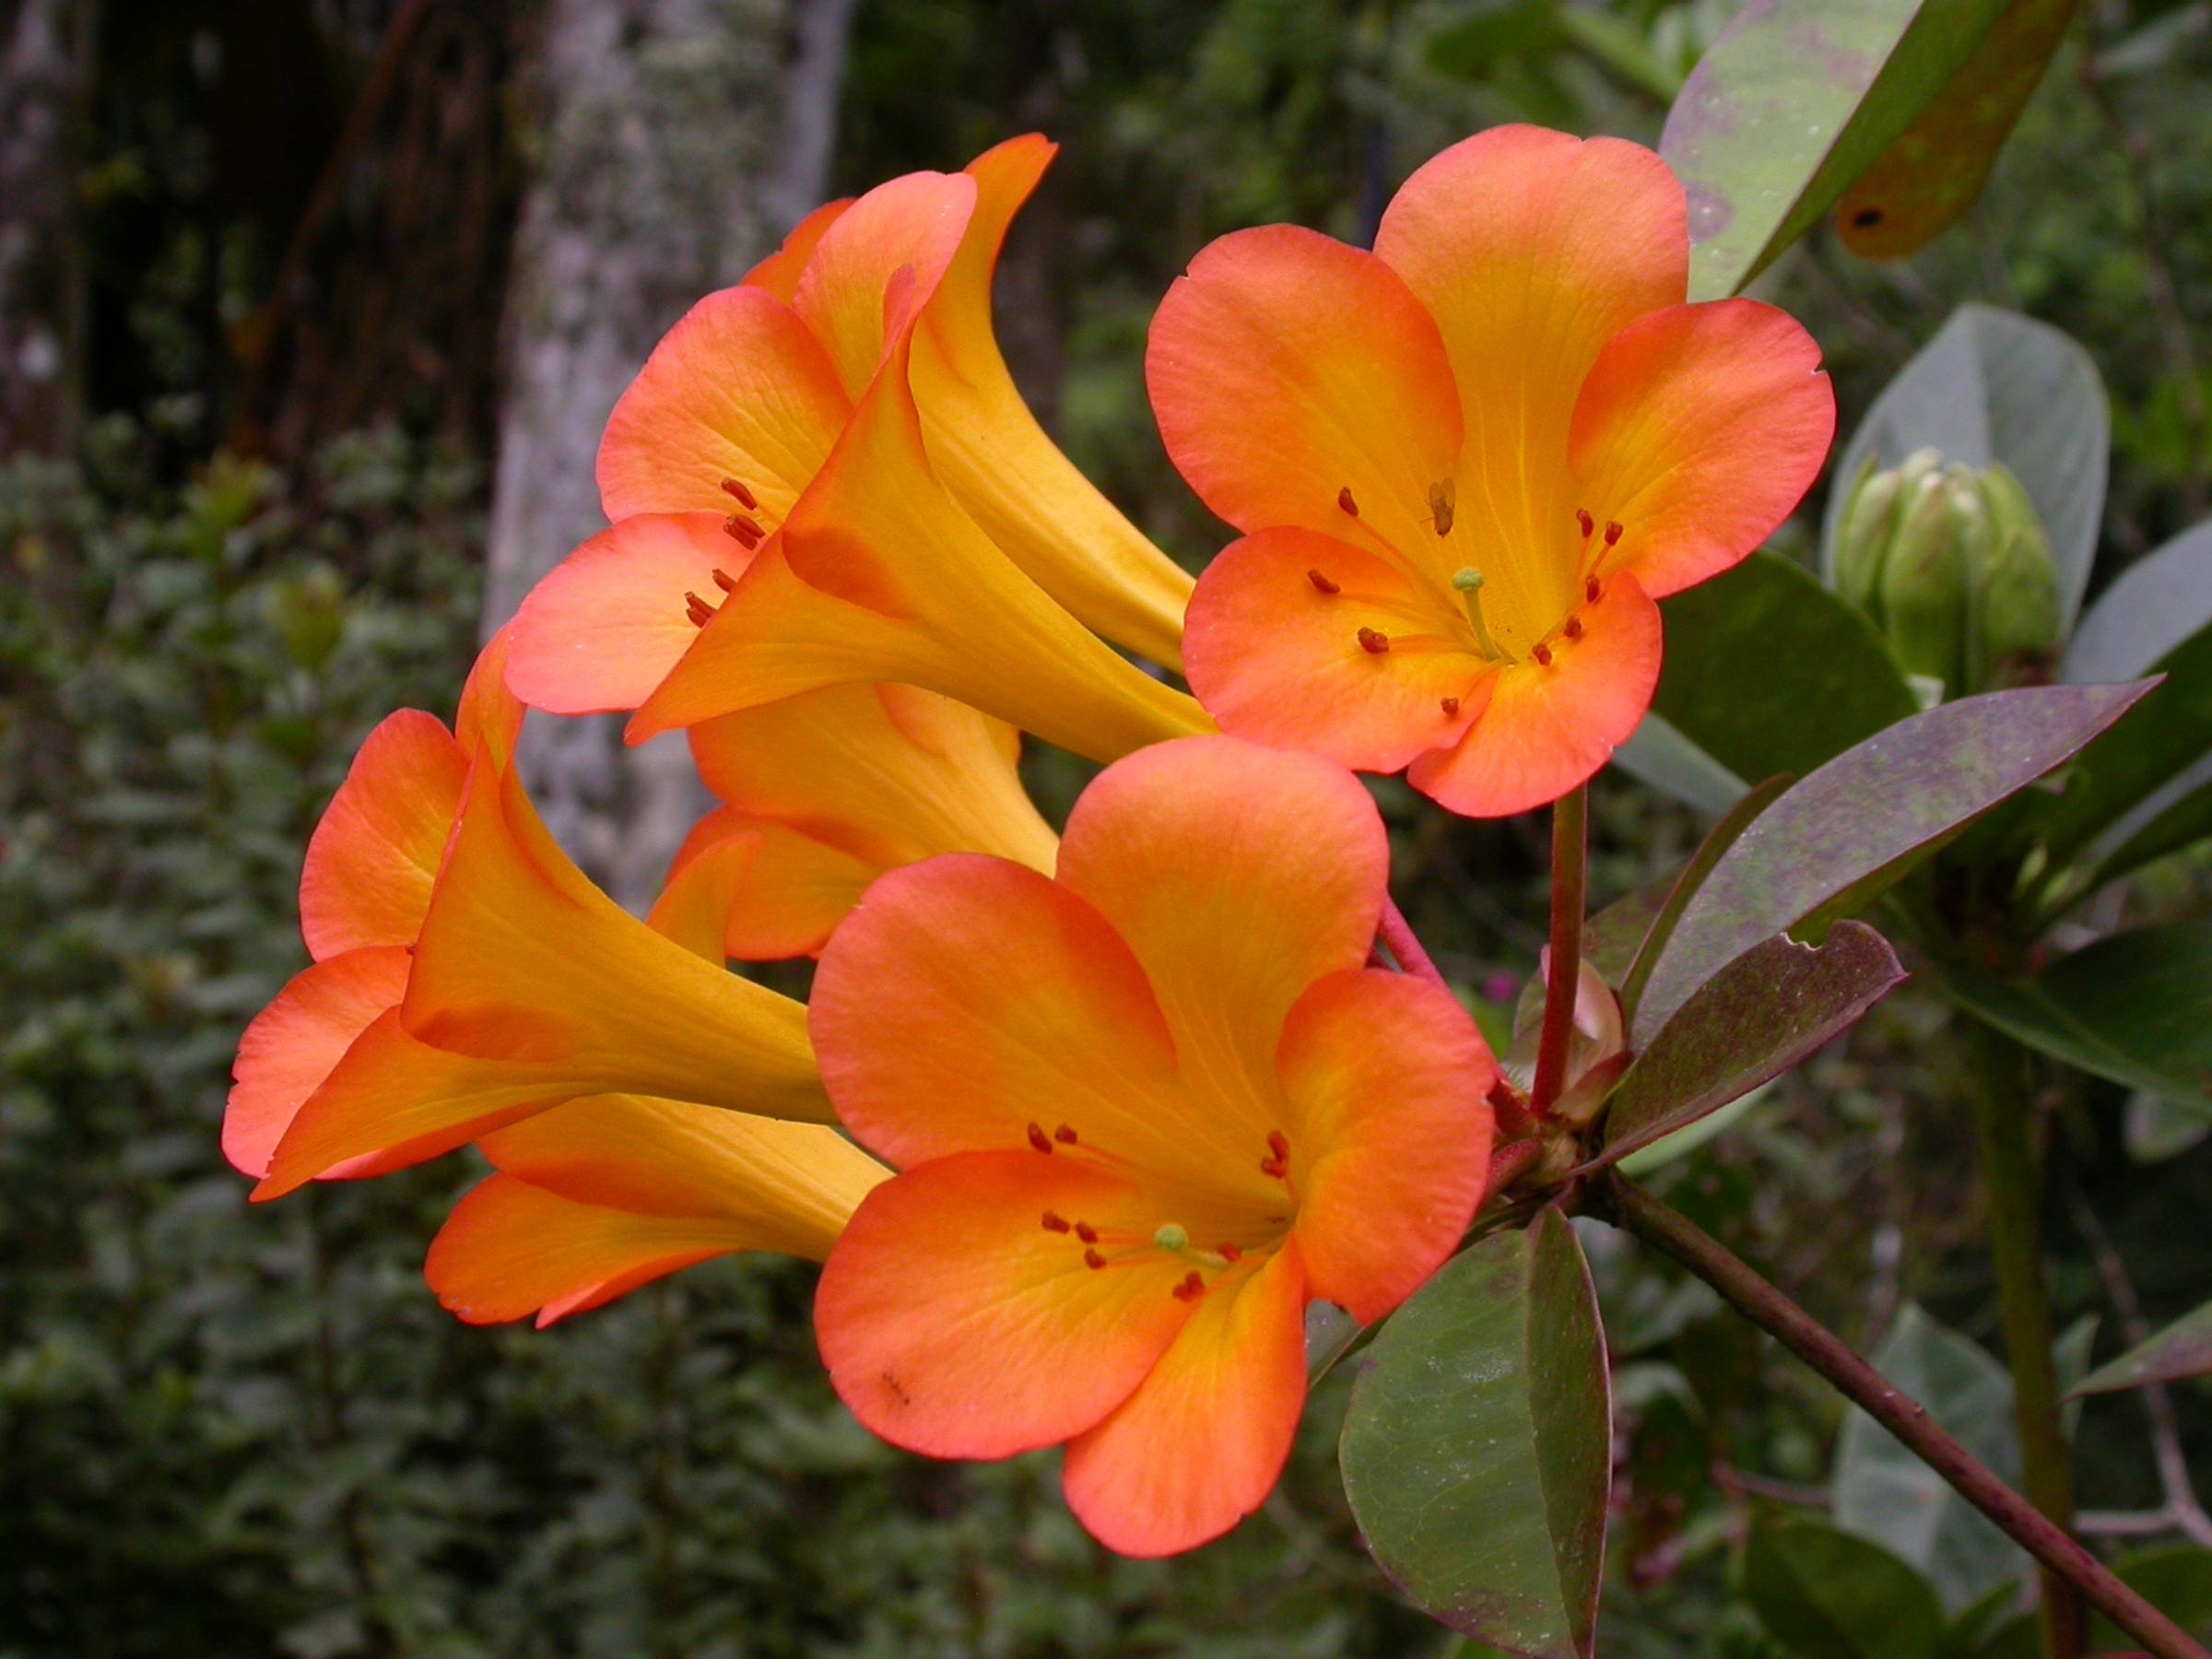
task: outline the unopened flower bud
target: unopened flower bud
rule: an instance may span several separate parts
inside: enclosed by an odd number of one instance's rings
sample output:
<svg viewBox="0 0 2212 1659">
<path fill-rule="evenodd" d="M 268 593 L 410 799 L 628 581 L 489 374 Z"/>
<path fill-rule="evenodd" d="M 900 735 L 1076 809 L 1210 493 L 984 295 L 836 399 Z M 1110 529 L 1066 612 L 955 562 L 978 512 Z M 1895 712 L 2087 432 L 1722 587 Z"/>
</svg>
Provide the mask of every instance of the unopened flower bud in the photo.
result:
<svg viewBox="0 0 2212 1659">
<path fill-rule="evenodd" d="M 1997 465 L 1978 479 L 1989 532 L 1972 549 L 1977 616 L 1970 644 L 1969 680 L 1976 690 L 2038 682 L 2045 678 L 2063 632 L 2054 560 L 2044 528 L 2023 488 L 2008 470 Z"/>
</svg>

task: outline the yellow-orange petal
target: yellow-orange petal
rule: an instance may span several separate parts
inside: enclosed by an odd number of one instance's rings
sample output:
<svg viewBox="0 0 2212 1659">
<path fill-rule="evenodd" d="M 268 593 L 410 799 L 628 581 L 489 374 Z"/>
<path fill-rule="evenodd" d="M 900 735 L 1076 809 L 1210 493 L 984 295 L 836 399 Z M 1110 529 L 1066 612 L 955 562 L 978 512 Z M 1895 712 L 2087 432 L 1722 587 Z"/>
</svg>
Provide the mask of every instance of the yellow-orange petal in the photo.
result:
<svg viewBox="0 0 2212 1659">
<path fill-rule="evenodd" d="M 1205 1079 L 1209 1108 L 1230 1135 L 1272 1130 L 1276 1047 L 1289 1007 L 1317 977 L 1364 963 L 1373 939 L 1388 875 L 1388 841 L 1372 800 L 1350 772 L 1313 756 L 1264 747 L 1223 735 L 1153 746 L 1108 768 L 1079 797 L 1065 826 L 1058 870 L 1060 883 L 1095 906 L 1140 962 L 1171 1032 L 1185 1076 Z"/>
<path fill-rule="evenodd" d="M 1263 530 L 1230 545 L 1204 571 L 1188 614 L 1184 658 L 1194 693 L 1227 733 L 1263 743 L 1308 750 L 1359 771 L 1394 772 L 1424 751 L 1455 743 L 1482 711 L 1493 677 L 1489 664 L 1469 652 L 1437 593 L 1371 552 L 1309 529 Z"/>
<path fill-rule="evenodd" d="M 1398 274 L 1375 255 L 1296 226 L 1275 226 L 1231 233 L 1206 246 L 1168 292 L 1151 324 L 1146 359 L 1147 382 L 1166 448 L 1182 476 L 1215 512 L 1247 533 L 1286 524 L 1321 531 L 1393 558 L 1413 556 L 1434 540 L 1428 495 L 1430 485 L 1450 474 L 1462 448 L 1460 395 L 1436 323 Z"/>
<path fill-rule="evenodd" d="M 605 1095 L 574 1100 L 485 1136 L 480 1147 L 496 1168 L 576 1202 L 639 1213 L 743 1221 L 765 1248 L 821 1260 L 863 1196 L 890 1172 L 830 1126 L 790 1123 L 682 1102 L 631 1095 Z"/>
<path fill-rule="evenodd" d="M 735 580 L 747 568 L 754 555 L 724 531 L 722 515 L 700 512 L 636 513 L 589 537 L 533 587 L 510 625 L 507 686 L 523 702 L 553 713 L 572 714 L 633 710 L 643 703 L 700 634 L 689 606 L 693 595 L 711 606 L 725 598 L 715 573 Z"/>
<path fill-rule="evenodd" d="M 994 268 L 1009 223 L 1035 187 L 1058 147 L 1036 133 L 1008 139 L 978 157 L 965 171 L 977 185 L 977 206 L 959 247 L 916 332 L 911 371 L 932 457 L 947 485 L 989 537 L 1051 595 L 1095 630 L 1154 662 L 1179 667 L 1181 623 L 1192 580 L 1100 494 L 1047 436 L 1027 406 L 1005 364 L 993 327 L 991 288 Z"/>
<path fill-rule="evenodd" d="M 791 306 L 822 344 L 849 395 L 857 397 L 870 382 L 890 347 L 903 335 L 933 296 L 956 253 L 976 205 L 976 182 L 965 175 L 919 171 L 889 181 L 864 194 L 823 230 L 796 283 Z"/>
<path fill-rule="evenodd" d="M 1571 429 L 1571 461 L 1589 508 L 1599 521 L 1619 522 L 1625 533 L 1606 566 L 1630 571 L 1655 599 L 1716 574 L 1755 550 L 1796 505 L 1819 473 L 1834 433 L 1835 401 L 1814 339 L 1787 313 L 1755 300 L 1735 299 L 1665 309 L 1631 323 L 1606 345 L 1583 386 Z"/>
<path fill-rule="evenodd" d="M 441 1155 L 527 1114 L 591 1090 L 556 1066 L 457 1054 L 419 1042 L 406 1031 L 396 1006 L 377 1016 L 353 1042 L 323 1083 L 299 1106 L 276 1146 L 264 1178 L 251 1194 L 258 1202 L 278 1197 L 318 1177 L 394 1170 Z"/>
<path fill-rule="evenodd" d="M 1124 1555 L 1155 1558 L 1186 1550 L 1221 1535 L 1259 1507 L 1274 1486 L 1288 1457 L 1304 1400 L 1306 1375 L 1301 1316 L 1305 1295 L 1298 1245 L 1288 1241 L 1256 1270 L 1217 1279 L 1172 1345 L 1123 1406 L 1067 1447 L 1063 1478 L 1067 1502 L 1099 1541 Z"/>
<path fill-rule="evenodd" d="M 702 298 L 663 338 L 611 413 L 598 453 L 596 477 L 604 511 L 611 521 L 641 512 L 735 512 L 742 505 L 721 487 L 732 478 L 752 494 L 757 520 L 770 530 L 779 524 L 829 453 L 852 406 L 820 342 L 791 308 L 763 288 L 738 286 Z"/>
<path fill-rule="evenodd" d="M 462 756 L 473 755 L 480 746 L 488 749 L 496 762 L 504 766 L 511 759 L 524 715 L 524 708 L 505 683 L 513 628 L 512 618 L 488 637 L 466 677 L 457 708 L 453 731 Z"/>
<path fill-rule="evenodd" d="M 746 871 L 733 886 L 720 920 L 719 953 L 742 961 L 769 961 L 818 953 L 838 924 L 859 901 L 869 884 L 887 867 L 782 824 L 724 806 L 706 816 L 692 829 L 673 862 L 668 892 L 684 888 L 694 862 L 711 849 L 742 841 Z"/>
<path fill-rule="evenodd" d="M 778 251 L 757 263 L 740 280 L 743 285 L 761 288 L 787 304 L 793 300 L 799 277 L 817 245 L 831 225 L 852 206 L 853 198 L 846 197 L 827 202 L 804 216 L 784 239 Z"/>
<path fill-rule="evenodd" d="M 1563 438 L 1577 390 L 1606 341 L 1637 316 L 1685 300 L 1688 245 L 1684 190 L 1661 158 L 1641 146 L 1608 137 L 1583 139 L 1533 126 L 1509 124 L 1477 134 L 1441 152 L 1410 175 L 1382 216 L 1375 243 L 1376 255 L 1399 274 L 1438 321 L 1465 404 L 1471 453 L 1498 453 Z"/>
<path fill-rule="evenodd" d="M 1290 1012 L 1277 1056 L 1280 1079 L 1295 1117 L 1293 1143 L 1312 1148 L 1298 1172 L 1300 1198 L 1295 1228 L 1310 1296 L 1340 1303 L 1362 1324 L 1383 1317 L 1454 1252 L 1482 1198 L 1492 1136 L 1492 1112 L 1486 1096 L 1496 1076 L 1496 1065 L 1474 1021 L 1443 988 L 1408 975 L 1359 968 L 1314 982 Z"/>
<path fill-rule="evenodd" d="M 444 1307 L 467 1324 L 488 1324 L 533 1316 L 541 1329 L 568 1315 L 604 1304 L 653 1279 L 704 1261 L 755 1246 L 741 1223 L 720 1219 L 644 1214 L 579 1204 L 506 1174 L 494 1174 L 465 1194 L 433 1240 L 425 1265 L 425 1278 Z"/>
<path fill-rule="evenodd" d="M 1065 1124 L 1090 1146 L 1154 1170 L 1177 1165 L 1187 1148 L 1245 1160 L 1257 1136 L 1234 1137 L 1218 1122 L 1184 1122 L 1168 1031 L 1139 965 L 1097 911 L 1051 879 L 999 858 L 949 854 L 892 872 L 877 882 L 826 947 L 811 994 L 809 1027 L 838 1116 L 866 1147 L 902 1169 L 959 1152 L 1027 1147 L 1032 1123 L 1047 1136 Z"/>
<path fill-rule="evenodd" d="M 713 965 L 627 914 L 581 873 L 547 833 L 513 774 L 500 774 L 480 753 L 419 939 L 402 1011 L 409 1034 L 437 1047 L 500 1061 L 548 1065 L 573 1084 L 568 1095 L 614 1090 L 649 1094 L 782 1117 L 821 1122 L 830 1115 L 806 1037 L 804 1006 Z"/>
<path fill-rule="evenodd" d="M 718 968 L 726 962 L 729 918 L 754 878 L 761 836 L 731 830 L 694 842 L 695 831 L 679 849 L 665 886 L 647 914 L 648 926 Z"/>
<path fill-rule="evenodd" d="M 1484 713 L 1456 747 L 1433 751 L 1415 760 L 1406 775 L 1413 785 L 1454 812 L 1472 817 L 1502 817 L 1547 804 L 1591 777 L 1641 721 L 1655 686 L 1662 657 L 1659 610 L 1631 574 L 1606 577 L 1599 601 L 1578 608 L 1583 633 L 1577 640 L 1552 639 L 1550 665 L 1526 661 L 1500 672 Z"/>
<path fill-rule="evenodd" d="M 1042 1217 L 1081 1218 L 1102 1230 L 1148 1233 L 1158 1219 L 1135 1186 L 1065 1158 L 1014 1151 L 970 1153 L 929 1161 L 873 1190 L 830 1253 L 814 1304 L 818 1342 L 838 1394 L 869 1430 L 898 1446 L 934 1456 L 988 1460 L 1061 1442 L 1090 1428 L 1132 1393 L 1190 1318 L 1190 1304 L 1171 1294 L 1184 1269 L 1173 1257 L 1089 1268 L 1080 1238 L 1042 1225 Z"/>
<path fill-rule="evenodd" d="M 366 947 L 411 945 L 418 932 L 468 771 L 463 753 L 443 724 L 421 711 L 400 710 L 386 717 L 366 737 L 309 841 L 300 888 L 301 929 L 312 956 L 321 959 Z"/>
<path fill-rule="evenodd" d="M 404 993 L 409 959 L 404 947 L 369 947 L 330 956 L 294 976 L 248 1026 L 241 1040 L 222 1125 L 221 1142 L 225 1157 L 241 1172 L 257 1177 L 266 1173 L 271 1155 L 302 1103 L 316 1091 L 359 1036 L 378 1017 L 396 1006 Z"/>
</svg>

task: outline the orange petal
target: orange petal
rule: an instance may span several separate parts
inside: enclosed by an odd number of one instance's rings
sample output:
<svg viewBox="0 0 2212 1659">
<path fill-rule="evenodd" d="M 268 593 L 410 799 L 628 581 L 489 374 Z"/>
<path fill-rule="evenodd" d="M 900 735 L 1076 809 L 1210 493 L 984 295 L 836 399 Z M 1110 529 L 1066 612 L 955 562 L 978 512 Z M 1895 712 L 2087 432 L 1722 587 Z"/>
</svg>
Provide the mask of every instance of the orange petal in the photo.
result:
<svg viewBox="0 0 2212 1659">
<path fill-rule="evenodd" d="M 524 706 L 507 686 L 506 677 L 513 627 L 512 618 L 494 632 L 482 648 L 465 682 L 455 718 L 454 735 L 463 756 L 473 755 L 480 745 L 488 748 L 497 762 L 504 766 L 512 756 L 524 717 Z"/>
<path fill-rule="evenodd" d="M 514 776 L 499 774 L 479 757 L 417 948 L 402 1014 L 410 1035 L 438 1047 L 492 1059 L 550 1066 L 572 1083 L 569 1095 L 616 1090 L 649 1094 L 783 1117 L 820 1121 L 829 1113 L 805 1036 L 803 1006 L 725 971 L 628 915 L 576 869 L 545 830 Z"/>
<path fill-rule="evenodd" d="M 988 541 L 937 480 L 925 455 L 900 348 L 896 368 L 875 382 L 821 476 L 679 664 L 629 725 L 631 741 L 827 686 L 888 679 L 939 691 L 1080 754 L 1101 759 L 1210 725 L 1194 701 L 1147 675 L 1082 627 Z"/>
<path fill-rule="evenodd" d="M 1758 301 L 1738 299 L 1667 308 L 1633 322 L 1606 345 L 1584 383 L 1573 417 L 1571 461 L 1594 516 L 1625 525 L 1625 535 L 1606 564 L 1631 571 L 1653 597 L 1662 597 L 1717 573 L 1752 552 L 1792 511 L 1818 476 L 1834 434 L 1834 398 L 1814 339 L 1788 314 Z"/>
<path fill-rule="evenodd" d="M 596 474 L 604 511 L 611 521 L 641 512 L 711 512 L 725 515 L 742 505 L 721 488 L 724 478 L 734 479 L 754 495 L 758 522 L 773 529 L 825 459 L 850 410 L 850 401 L 820 344 L 792 309 L 763 288 L 739 286 L 701 299 L 663 338 L 611 413 L 598 453 Z"/>
<path fill-rule="evenodd" d="M 935 1456 L 988 1460 L 1057 1443 L 1091 1427 L 1130 1394 L 1190 1317 L 1190 1305 L 1171 1294 L 1184 1269 L 1173 1258 L 1088 1268 L 1079 1238 L 1041 1226 L 1041 1217 L 1081 1218 L 1105 1230 L 1149 1231 L 1157 1218 L 1135 1186 L 1070 1160 L 1025 1151 L 973 1153 L 930 1161 L 879 1186 L 865 1200 L 831 1252 L 816 1293 L 815 1318 L 818 1344 L 835 1390 L 865 1426 L 893 1444 Z"/>
<path fill-rule="evenodd" d="M 794 287 L 792 306 L 825 348 L 849 394 L 857 397 L 874 376 L 892 343 L 902 335 L 933 295 L 954 257 L 976 205 L 976 183 L 965 175 L 919 171 L 889 181 L 861 196 L 825 229 Z"/>
<path fill-rule="evenodd" d="M 977 205 L 963 240 L 916 332 L 911 372 L 932 456 L 947 486 L 986 534 L 1030 576 L 1087 625 L 1142 655 L 1172 667 L 1180 665 L 1181 623 L 1192 580 L 1094 488 L 1038 425 L 1006 368 L 993 329 L 991 290 L 994 271 L 1008 225 L 1050 163 L 1057 146 L 1032 133 L 1009 139 L 977 158 L 965 171 L 977 183 Z"/>
<path fill-rule="evenodd" d="M 540 1329 L 572 1312 L 597 1307 L 655 1278 L 716 1256 L 756 1247 L 742 1224 L 725 1220 L 646 1215 L 579 1204 L 510 1176 L 497 1173 L 465 1194 L 431 1242 L 424 1275 L 442 1306 L 468 1324 L 486 1324 L 535 1316 Z"/>
<path fill-rule="evenodd" d="M 778 251 L 755 265 L 740 280 L 743 285 L 761 288 L 787 304 L 793 300 L 800 275 L 822 236 L 853 203 L 848 196 L 825 203 L 802 218 L 783 241 Z"/>
<path fill-rule="evenodd" d="M 1388 873 L 1388 844 L 1380 817 L 1366 791 L 1347 771 L 1320 759 L 1215 735 L 1155 746 L 1108 768 L 1077 799 L 1064 833 L 1058 879 L 1098 909 L 1140 962 L 1170 1027 L 1184 1070 L 1206 1077 L 1223 1130 L 1246 1148 L 1272 1129 L 1275 1053 L 1285 1016 L 1306 987 L 1324 974 L 1363 964 L 1373 939 Z"/>
<path fill-rule="evenodd" d="M 1311 1161 L 1301 1166 L 1296 1236 L 1306 1268 L 1308 1294 L 1340 1303 L 1362 1324 L 1382 1318 L 1421 1284 L 1457 1247 L 1482 1197 L 1493 1131 L 1488 1091 L 1497 1074 L 1494 1061 L 1473 1021 L 1446 990 L 1409 975 L 1362 969 L 1330 976 L 1313 983 L 1290 1012 L 1278 1054 L 1278 1073 L 1297 1122 L 1292 1142 L 1312 1147 Z"/>
<path fill-rule="evenodd" d="M 330 956 L 295 976 L 250 1023 L 241 1040 L 222 1126 L 224 1154 L 241 1172 L 258 1177 L 266 1172 L 273 1151 L 302 1102 L 314 1093 L 361 1032 L 380 1015 L 395 1006 L 404 993 L 409 959 L 404 947 L 371 947 Z"/>
<path fill-rule="evenodd" d="M 1579 640 L 1552 639 L 1549 666 L 1524 661 L 1500 673 L 1484 713 L 1456 747 L 1433 751 L 1415 761 L 1406 775 L 1412 784 L 1454 812 L 1475 817 L 1502 817 L 1548 804 L 1593 775 L 1636 727 L 1649 705 L 1662 659 L 1659 610 L 1631 574 L 1607 577 L 1599 601 L 1577 611 L 1584 630 Z"/>
<path fill-rule="evenodd" d="M 559 715 L 631 710 L 643 703 L 700 634 L 689 610 L 692 595 L 713 606 L 725 597 L 715 574 L 735 578 L 746 570 L 754 555 L 725 533 L 718 513 L 637 513 L 588 538 L 532 588 L 509 628 L 512 638 L 506 684 L 524 702 Z"/>
<path fill-rule="evenodd" d="M 644 1214 L 743 1221 L 764 1247 L 821 1260 L 863 1196 L 890 1172 L 829 1126 L 795 1124 L 676 1101 L 626 1094 L 577 1099 L 487 1135 L 480 1147 L 495 1167 L 575 1202 Z"/>
<path fill-rule="evenodd" d="M 756 861 L 761 840 L 758 834 L 724 833 L 694 845 L 690 838 L 680 847 L 667 880 L 646 917 L 649 927 L 719 968 L 726 963 L 729 918 L 756 874 Z"/>
<path fill-rule="evenodd" d="M 311 954 L 320 959 L 365 947 L 411 945 L 418 933 L 466 777 L 465 758 L 442 723 L 420 711 L 401 710 L 386 717 L 366 738 L 309 842 L 300 882 L 301 927 Z"/>
<path fill-rule="evenodd" d="M 1373 549 L 1413 548 L 1436 539 L 1428 526 L 1430 485 L 1450 473 L 1462 446 L 1460 398 L 1436 324 L 1399 275 L 1375 255 L 1297 227 L 1276 226 L 1233 233 L 1209 244 L 1169 291 L 1152 323 L 1146 360 L 1147 387 L 1168 452 L 1185 478 L 1215 512 L 1248 533 L 1277 525 L 1302 525 Z"/>
<path fill-rule="evenodd" d="M 867 1147 L 900 1168 L 959 1152 L 1027 1147 L 1031 1122 L 1046 1135 L 1066 1123 L 1089 1144 L 1152 1168 L 1174 1165 L 1184 1145 L 1218 1143 L 1242 1159 L 1252 1138 L 1225 1137 L 1221 1124 L 1182 1123 L 1170 1038 L 1141 970 L 1112 928 L 1083 900 L 1034 871 L 988 856 L 947 855 L 886 875 L 830 938 L 813 983 L 809 1026 L 841 1120 Z"/>
<path fill-rule="evenodd" d="M 301 1103 L 273 1150 L 265 1177 L 251 1195 L 257 1201 L 274 1198 L 365 1159 L 373 1162 L 342 1171 L 350 1174 L 398 1169 L 450 1151 L 531 1112 L 591 1090 L 554 1065 L 483 1059 L 431 1047 L 407 1035 L 396 1006 L 372 1019 L 319 1087 Z"/>
<path fill-rule="evenodd" d="M 1304 1400 L 1306 1376 L 1301 1312 L 1305 1297 L 1298 1246 L 1288 1242 L 1254 1272 L 1218 1279 L 1171 1347 L 1125 1403 L 1067 1447 L 1064 1474 L 1065 1498 L 1077 1516 L 1100 1542 L 1124 1555 L 1157 1558 L 1194 1547 L 1229 1531 L 1265 1501 L 1288 1455 Z"/>
<path fill-rule="evenodd" d="M 1684 190 L 1661 158 L 1643 147 L 1606 136 L 1584 140 L 1534 126 L 1506 125 L 1477 134 L 1441 152 L 1409 176 L 1382 216 L 1374 248 L 1428 308 L 1440 326 L 1467 411 L 1471 452 L 1523 441 L 1514 429 L 1525 424 L 1534 441 L 1564 435 L 1576 391 L 1606 341 L 1637 316 L 1685 300 L 1688 245 Z"/>
<path fill-rule="evenodd" d="M 1194 693 L 1226 732 L 1260 742 L 1309 750 L 1348 767 L 1381 772 L 1397 771 L 1420 753 L 1456 742 L 1481 711 L 1493 677 L 1488 664 L 1468 652 L 1435 594 L 1373 553 L 1308 529 L 1267 529 L 1231 544 L 1205 571 L 1191 606 L 1184 648 Z M 1380 653 L 1364 643 L 1378 634 L 1388 646 Z"/>
</svg>

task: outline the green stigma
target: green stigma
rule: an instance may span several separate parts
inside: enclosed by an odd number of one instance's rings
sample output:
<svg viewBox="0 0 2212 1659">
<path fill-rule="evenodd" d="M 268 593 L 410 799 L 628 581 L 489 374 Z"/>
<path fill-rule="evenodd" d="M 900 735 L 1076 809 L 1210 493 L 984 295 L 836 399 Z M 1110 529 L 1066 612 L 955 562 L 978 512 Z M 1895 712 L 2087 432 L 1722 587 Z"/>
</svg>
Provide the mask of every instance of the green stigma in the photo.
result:
<svg viewBox="0 0 2212 1659">
<path fill-rule="evenodd" d="M 1189 1236 L 1186 1230 L 1180 1225 L 1171 1222 L 1159 1226 L 1154 1236 L 1154 1243 L 1157 1248 L 1173 1253 L 1179 1253 L 1189 1247 Z"/>
<path fill-rule="evenodd" d="M 1513 660 L 1496 642 L 1490 634 L 1481 610 L 1480 594 L 1485 579 L 1479 571 L 1472 567 L 1461 567 L 1451 579 L 1453 586 L 1461 595 L 1464 607 L 1480 650 L 1488 660 Z"/>
</svg>

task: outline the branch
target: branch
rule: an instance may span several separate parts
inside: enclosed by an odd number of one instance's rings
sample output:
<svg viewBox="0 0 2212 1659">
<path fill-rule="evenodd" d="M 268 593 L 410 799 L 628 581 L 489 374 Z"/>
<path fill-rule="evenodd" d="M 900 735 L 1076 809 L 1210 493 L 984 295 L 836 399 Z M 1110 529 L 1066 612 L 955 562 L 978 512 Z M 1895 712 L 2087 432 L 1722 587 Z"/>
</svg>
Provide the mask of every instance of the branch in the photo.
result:
<svg viewBox="0 0 2212 1659">
<path fill-rule="evenodd" d="M 1449 989 L 1448 983 L 1420 943 L 1395 900 L 1386 893 L 1378 927 L 1378 935 L 1402 971 L 1428 980 L 1441 988 Z"/>
<path fill-rule="evenodd" d="M 2159 1659 L 2212 1659 L 2206 1651 L 1959 1445 L 1926 1412 L 1755 1270 L 1686 1218 L 1614 1171 L 1600 1190 L 1609 1194 L 1617 1224 L 1668 1255 L 1713 1288 L 1740 1313 L 1775 1337 L 1886 1429 L 2047 1568 L 2079 1587 L 2087 1599 Z"/>
<path fill-rule="evenodd" d="M 1587 866 L 1587 794 L 1583 785 L 1560 797 L 1553 806 L 1552 880 L 1548 972 L 1538 1053 L 1530 1104 L 1538 1117 L 1547 1117 L 1562 1091 L 1577 1000 Z"/>
</svg>

